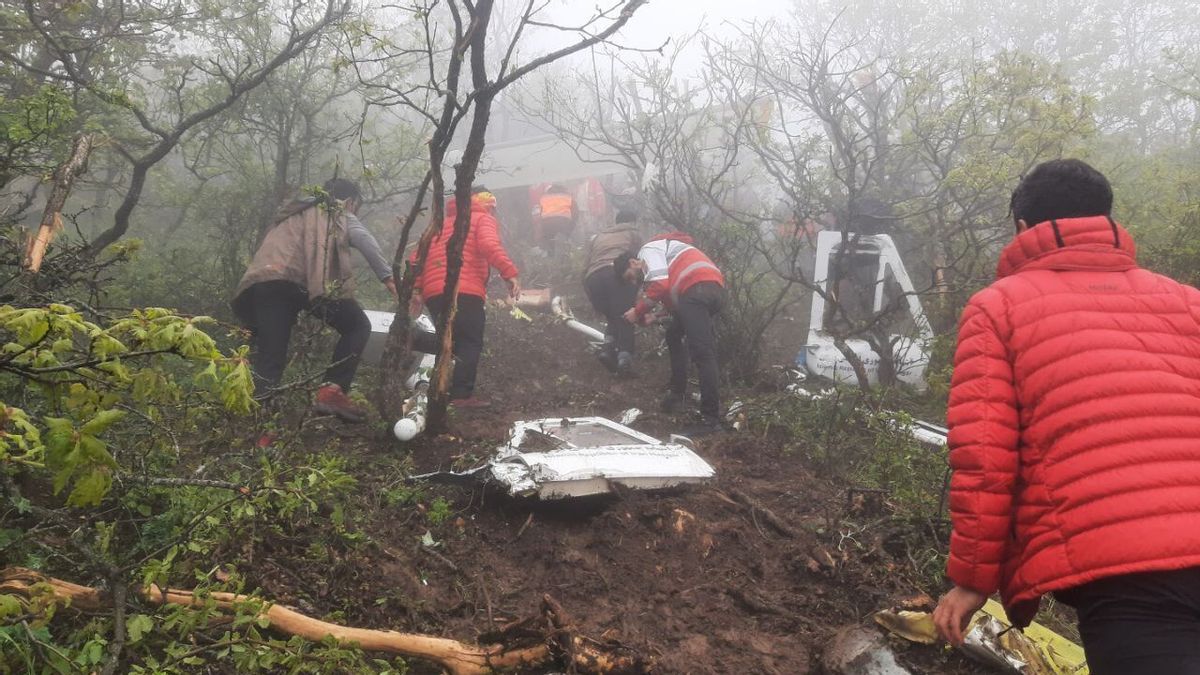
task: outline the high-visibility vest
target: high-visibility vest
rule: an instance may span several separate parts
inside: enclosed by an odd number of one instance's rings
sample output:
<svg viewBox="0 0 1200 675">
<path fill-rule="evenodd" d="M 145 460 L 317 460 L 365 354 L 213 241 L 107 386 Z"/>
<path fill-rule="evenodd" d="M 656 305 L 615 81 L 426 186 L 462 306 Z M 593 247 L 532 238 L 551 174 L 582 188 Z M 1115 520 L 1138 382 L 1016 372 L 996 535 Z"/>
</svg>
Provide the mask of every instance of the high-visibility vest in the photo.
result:
<svg viewBox="0 0 1200 675">
<path fill-rule="evenodd" d="M 555 217 L 572 218 L 573 199 L 569 194 L 555 193 L 546 193 L 541 196 L 539 200 L 540 214 L 543 218 Z"/>
</svg>

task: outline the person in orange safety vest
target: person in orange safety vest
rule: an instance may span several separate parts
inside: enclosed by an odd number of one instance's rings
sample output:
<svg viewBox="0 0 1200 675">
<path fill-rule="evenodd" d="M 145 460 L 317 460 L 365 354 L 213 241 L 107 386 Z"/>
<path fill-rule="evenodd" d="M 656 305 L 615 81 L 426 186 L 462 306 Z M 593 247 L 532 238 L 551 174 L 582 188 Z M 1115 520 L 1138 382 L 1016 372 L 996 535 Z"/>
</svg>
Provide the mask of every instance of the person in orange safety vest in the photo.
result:
<svg viewBox="0 0 1200 675">
<path fill-rule="evenodd" d="M 573 231 L 578 217 L 578 210 L 572 195 L 564 186 L 553 183 L 539 199 L 533 210 L 534 222 L 534 243 L 545 250 L 552 256 L 557 254 L 559 241 L 568 239 Z"/>
</svg>

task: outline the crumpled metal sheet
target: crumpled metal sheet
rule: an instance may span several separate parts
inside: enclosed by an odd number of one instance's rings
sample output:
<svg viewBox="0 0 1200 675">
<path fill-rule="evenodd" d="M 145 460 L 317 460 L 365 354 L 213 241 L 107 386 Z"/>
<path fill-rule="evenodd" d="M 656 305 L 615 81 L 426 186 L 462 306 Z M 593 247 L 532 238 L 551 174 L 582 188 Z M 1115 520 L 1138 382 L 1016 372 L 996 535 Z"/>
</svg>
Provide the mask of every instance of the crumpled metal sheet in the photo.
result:
<svg viewBox="0 0 1200 675">
<path fill-rule="evenodd" d="M 611 420 L 599 417 L 553 418 L 518 422 L 513 425 L 508 444 L 500 449 L 489 464 L 492 479 L 505 486 L 510 494 L 553 499 L 609 493 L 616 484 L 633 489 L 655 489 L 708 480 L 715 474 L 713 468 L 690 449 L 679 443 L 665 443 Z"/>
<path fill-rule="evenodd" d="M 969 625 L 962 650 L 975 660 L 993 667 L 996 671 L 1021 675 L 1086 675 L 1088 671 L 1082 648 L 1040 624 L 1034 623 L 1023 631 L 1011 630 L 1001 605 L 990 599 L 981 611 L 975 615 Z M 875 621 L 893 634 L 913 642 L 935 644 L 938 638 L 930 613 L 922 612 L 886 610 L 875 614 Z"/>
</svg>

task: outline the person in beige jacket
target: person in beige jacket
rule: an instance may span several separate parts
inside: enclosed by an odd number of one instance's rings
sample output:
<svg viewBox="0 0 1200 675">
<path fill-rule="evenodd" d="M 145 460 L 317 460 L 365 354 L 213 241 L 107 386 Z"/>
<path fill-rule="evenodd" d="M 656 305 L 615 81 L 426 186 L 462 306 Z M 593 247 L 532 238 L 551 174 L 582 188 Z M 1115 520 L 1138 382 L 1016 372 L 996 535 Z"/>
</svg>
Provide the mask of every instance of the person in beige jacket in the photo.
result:
<svg viewBox="0 0 1200 675">
<path fill-rule="evenodd" d="M 598 359 L 612 372 L 625 375 L 631 372 L 635 345 L 634 326 L 623 319 L 624 313 L 634 306 L 637 295 L 637 286 L 623 283 L 614 270 L 613 262 L 621 253 L 636 254 L 643 242 L 636 221 L 638 216 L 633 210 L 619 210 L 614 223 L 604 226 L 588 242 L 585 251 L 584 289 L 593 307 L 606 318 L 605 342 Z"/>
<path fill-rule="evenodd" d="M 259 397 L 268 395 L 279 384 L 286 366 L 291 331 L 302 309 L 323 320 L 340 333 L 331 362 L 316 397 L 315 410 L 351 421 L 362 421 L 367 414 L 347 396 L 371 330 L 370 321 L 354 297 L 350 248 L 359 249 L 381 282 L 396 294 L 391 268 L 376 240 L 355 215 L 362 201 L 359 187 L 352 181 L 336 178 L 326 182 L 324 197 L 292 201 L 280 209 L 275 223 L 265 237 L 237 288 L 232 304 L 235 314 L 252 332 L 250 360 Z"/>
</svg>

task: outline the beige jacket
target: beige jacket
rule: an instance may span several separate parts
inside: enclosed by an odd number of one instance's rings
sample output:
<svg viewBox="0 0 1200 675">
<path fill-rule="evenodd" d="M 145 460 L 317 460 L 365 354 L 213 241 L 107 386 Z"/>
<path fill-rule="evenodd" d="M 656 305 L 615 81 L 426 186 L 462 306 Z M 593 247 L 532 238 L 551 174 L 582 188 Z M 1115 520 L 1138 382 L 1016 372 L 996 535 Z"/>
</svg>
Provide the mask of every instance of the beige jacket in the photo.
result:
<svg viewBox="0 0 1200 675">
<path fill-rule="evenodd" d="M 614 260 L 622 253 L 636 254 L 643 242 L 636 223 L 615 223 L 603 226 L 597 234 L 592 237 L 586 248 L 586 264 L 584 278 L 607 266 L 611 266 Z"/>
<path fill-rule="evenodd" d="M 233 302 L 234 311 L 242 318 L 247 314 L 245 291 L 255 284 L 267 281 L 290 281 L 305 289 L 310 302 L 322 297 L 349 297 L 353 295 L 353 279 L 351 265 L 349 240 L 345 215 L 311 202 L 292 202 L 281 209 L 281 218 L 268 233 L 238 285 Z"/>
</svg>

